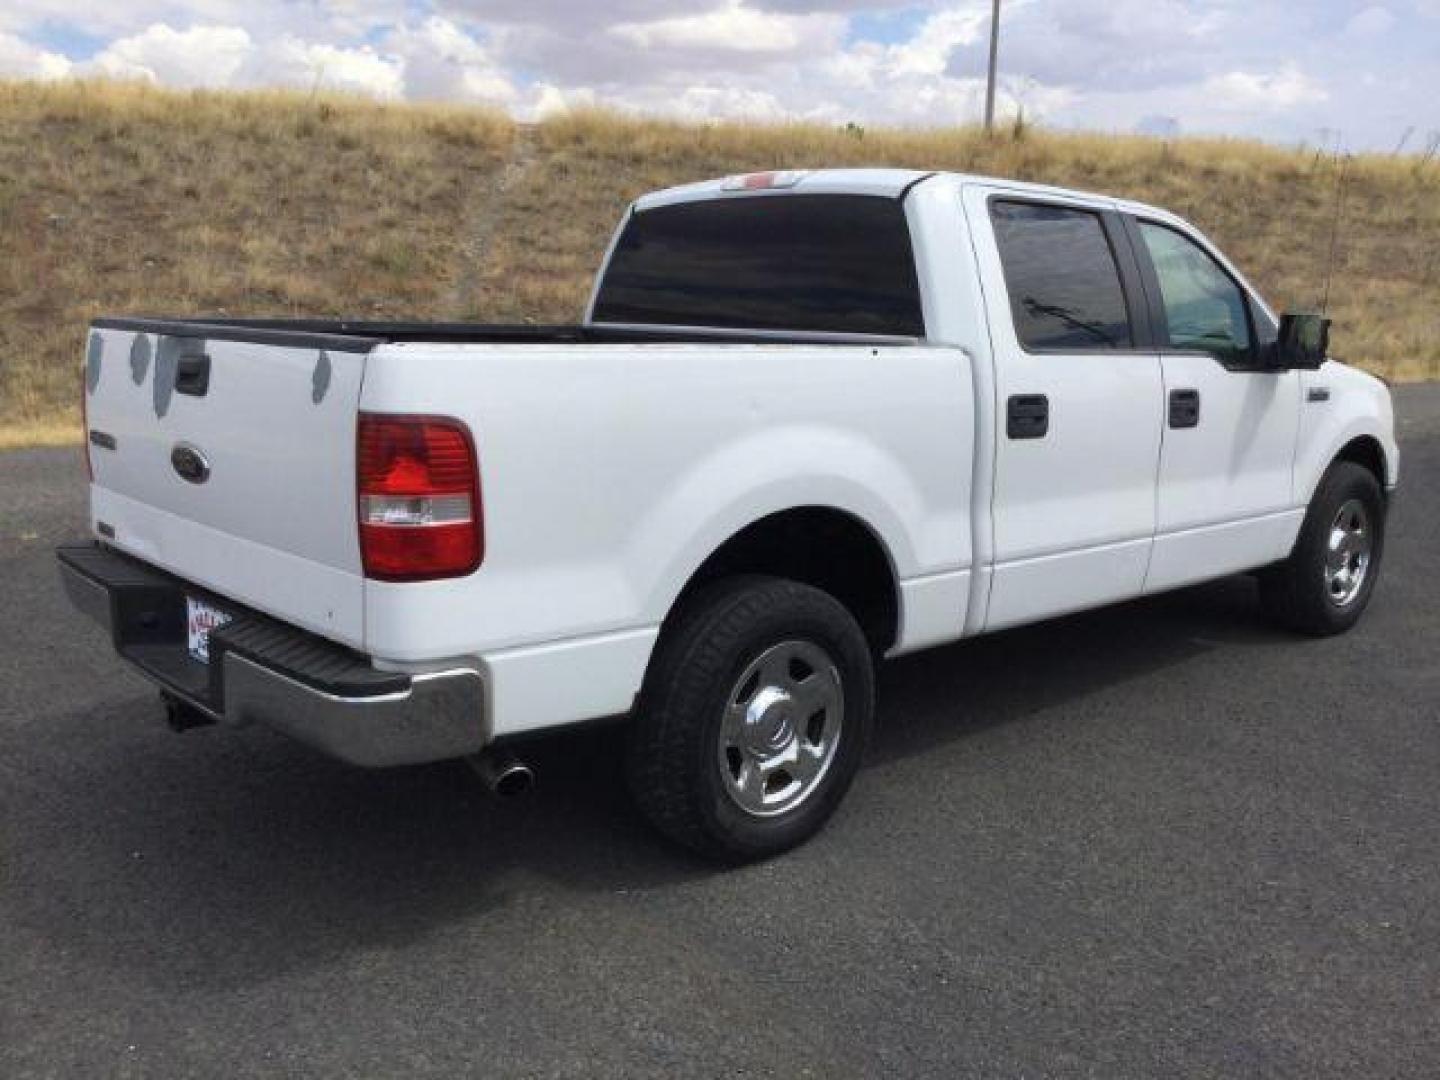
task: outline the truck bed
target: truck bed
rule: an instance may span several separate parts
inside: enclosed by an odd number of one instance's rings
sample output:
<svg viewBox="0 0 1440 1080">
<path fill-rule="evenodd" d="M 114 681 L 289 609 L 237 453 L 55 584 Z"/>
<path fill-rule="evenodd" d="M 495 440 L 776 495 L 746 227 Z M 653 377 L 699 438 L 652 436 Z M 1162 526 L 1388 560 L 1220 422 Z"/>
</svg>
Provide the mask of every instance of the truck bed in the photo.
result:
<svg viewBox="0 0 1440 1080">
<path fill-rule="evenodd" d="M 443 322 L 207 317 L 173 318 L 168 317 L 100 317 L 91 323 L 96 328 L 188 338 L 215 339 L 365 353 L 377 345 L 388 343 L 519 344 L 729 343 L 738 344 L 913 344 L 918 339 L 875 335 L 798 332 L 753 332 L 711 328 L 618 326 L 598 324 L 519 324 Z"/>
</svg>

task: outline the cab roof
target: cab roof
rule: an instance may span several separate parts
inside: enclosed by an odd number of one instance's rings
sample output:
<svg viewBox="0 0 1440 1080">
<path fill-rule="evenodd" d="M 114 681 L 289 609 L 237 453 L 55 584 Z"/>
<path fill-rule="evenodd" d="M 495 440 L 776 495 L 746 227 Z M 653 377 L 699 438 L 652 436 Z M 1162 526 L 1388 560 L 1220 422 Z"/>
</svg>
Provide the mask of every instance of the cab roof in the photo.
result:
<svg viewBox="0 0 1440 1080">
<path fill-rule="evenodd" d="M 1025 194 L 1105 202 L 1128 210 L 1165 215 L 1163 210 L 1111 196 L 1054 186 L 972 174 L 906 169 L 859 168 L 853 169 L 781 170 L 721 177 L 661 190 L 641 196 L 634 204 L 635 211 L 644 211 L 662 206 L 720 198 L 800 194 L 861 195 L 900 198 L 919 183 L 943 179 L 957 185 L 980 184 Z"/>
<path fill-rule="evenodd" d="M 844 194 L 898 197 L 910 186 L 934 174 L 916 170 L 866 169 L 781 170 L 722 177 L 674 187 L 646 194 L 636 201 L 635 208 L 642 211 L 665 205 L 733 196 L 752 196 L 783 193 Z"/>
</svg>

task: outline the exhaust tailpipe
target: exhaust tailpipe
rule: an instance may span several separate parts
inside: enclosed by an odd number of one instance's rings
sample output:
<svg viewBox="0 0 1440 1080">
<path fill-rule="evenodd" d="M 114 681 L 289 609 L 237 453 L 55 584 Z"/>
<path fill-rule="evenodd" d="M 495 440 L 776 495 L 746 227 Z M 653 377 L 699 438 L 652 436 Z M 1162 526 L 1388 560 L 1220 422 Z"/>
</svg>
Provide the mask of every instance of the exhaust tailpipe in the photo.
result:
<svg viewBox="0 0 1440 1080">
<path fill-rule="evenodd" d="M 512 798 L 528 793 L 534 786 L 535 778 L 533 769 L 506 748 L 495 748 L 465 759 L 493 795 L 503 798 Z"/>
<path fill-rule="evenodd" d="M 166 724 L 173 732 L 180 733 L 195 728 L 215 724 L 215 719 L 167 691 L 162 690 L 160 696 Z"/>
</svg>

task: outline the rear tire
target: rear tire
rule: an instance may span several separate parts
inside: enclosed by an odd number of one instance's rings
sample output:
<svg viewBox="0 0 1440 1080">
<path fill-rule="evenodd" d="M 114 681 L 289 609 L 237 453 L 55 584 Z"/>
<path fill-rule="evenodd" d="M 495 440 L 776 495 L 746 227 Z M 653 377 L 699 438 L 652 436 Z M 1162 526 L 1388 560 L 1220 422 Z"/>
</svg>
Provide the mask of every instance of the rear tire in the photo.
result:
<svg viewBox="0 0 1440 1080">
<path fill-rule="evenodd" d="M 1260 575 L 1262 606 L 1273 619 L 1291 630 L 1314 636 L 1330 636 L 1347 631 L 1359 620 L 1370 600 L 1379 572 L 1384 549 L 1386 506 L 1381 486 L 1371 471 L 1353 462 L 1340 461 L 1331 465 L 1316 488 L 1293 552 L 1286 561 L 1269 568 Z"/>
<path fill-rule="evenodd" d="M 821 828 L 838 806 L 858 770 L 874 719 L 874 666 L 864 634 L 850 613 L 829 594 L 794 581 L 745 575 L 708 586 L 685 603 L 664 630 L 645 682 L 627 744 L 627 775 L 636 804 L 663 834 L 707 858 L 733 863 L 764 859 L 799 845 Z"/>
</svg>

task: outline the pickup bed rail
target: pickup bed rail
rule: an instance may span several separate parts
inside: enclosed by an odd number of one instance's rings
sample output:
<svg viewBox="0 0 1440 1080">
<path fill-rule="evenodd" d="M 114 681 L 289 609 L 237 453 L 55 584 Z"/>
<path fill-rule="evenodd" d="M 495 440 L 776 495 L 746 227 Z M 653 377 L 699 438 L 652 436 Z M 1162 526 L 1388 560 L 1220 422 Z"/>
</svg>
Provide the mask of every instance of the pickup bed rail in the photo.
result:
<svg viewBox="0 0 1440 1080">
<path fill-rule="evenodd" d="M 390 343 L 517 344 L 640 344 L 649 343 L 899 345 L 918 344 L 920 339 L 888 335 L 753 331 L 713 328 L 625 326 L 598 324 L 489 324 L 485 323 L 199 317 L 185 318 L 135 316 L 93 319 L 91 327 L 177 337 L 214 339 L 366 353 L 379 344 Z"/>
</svg>

